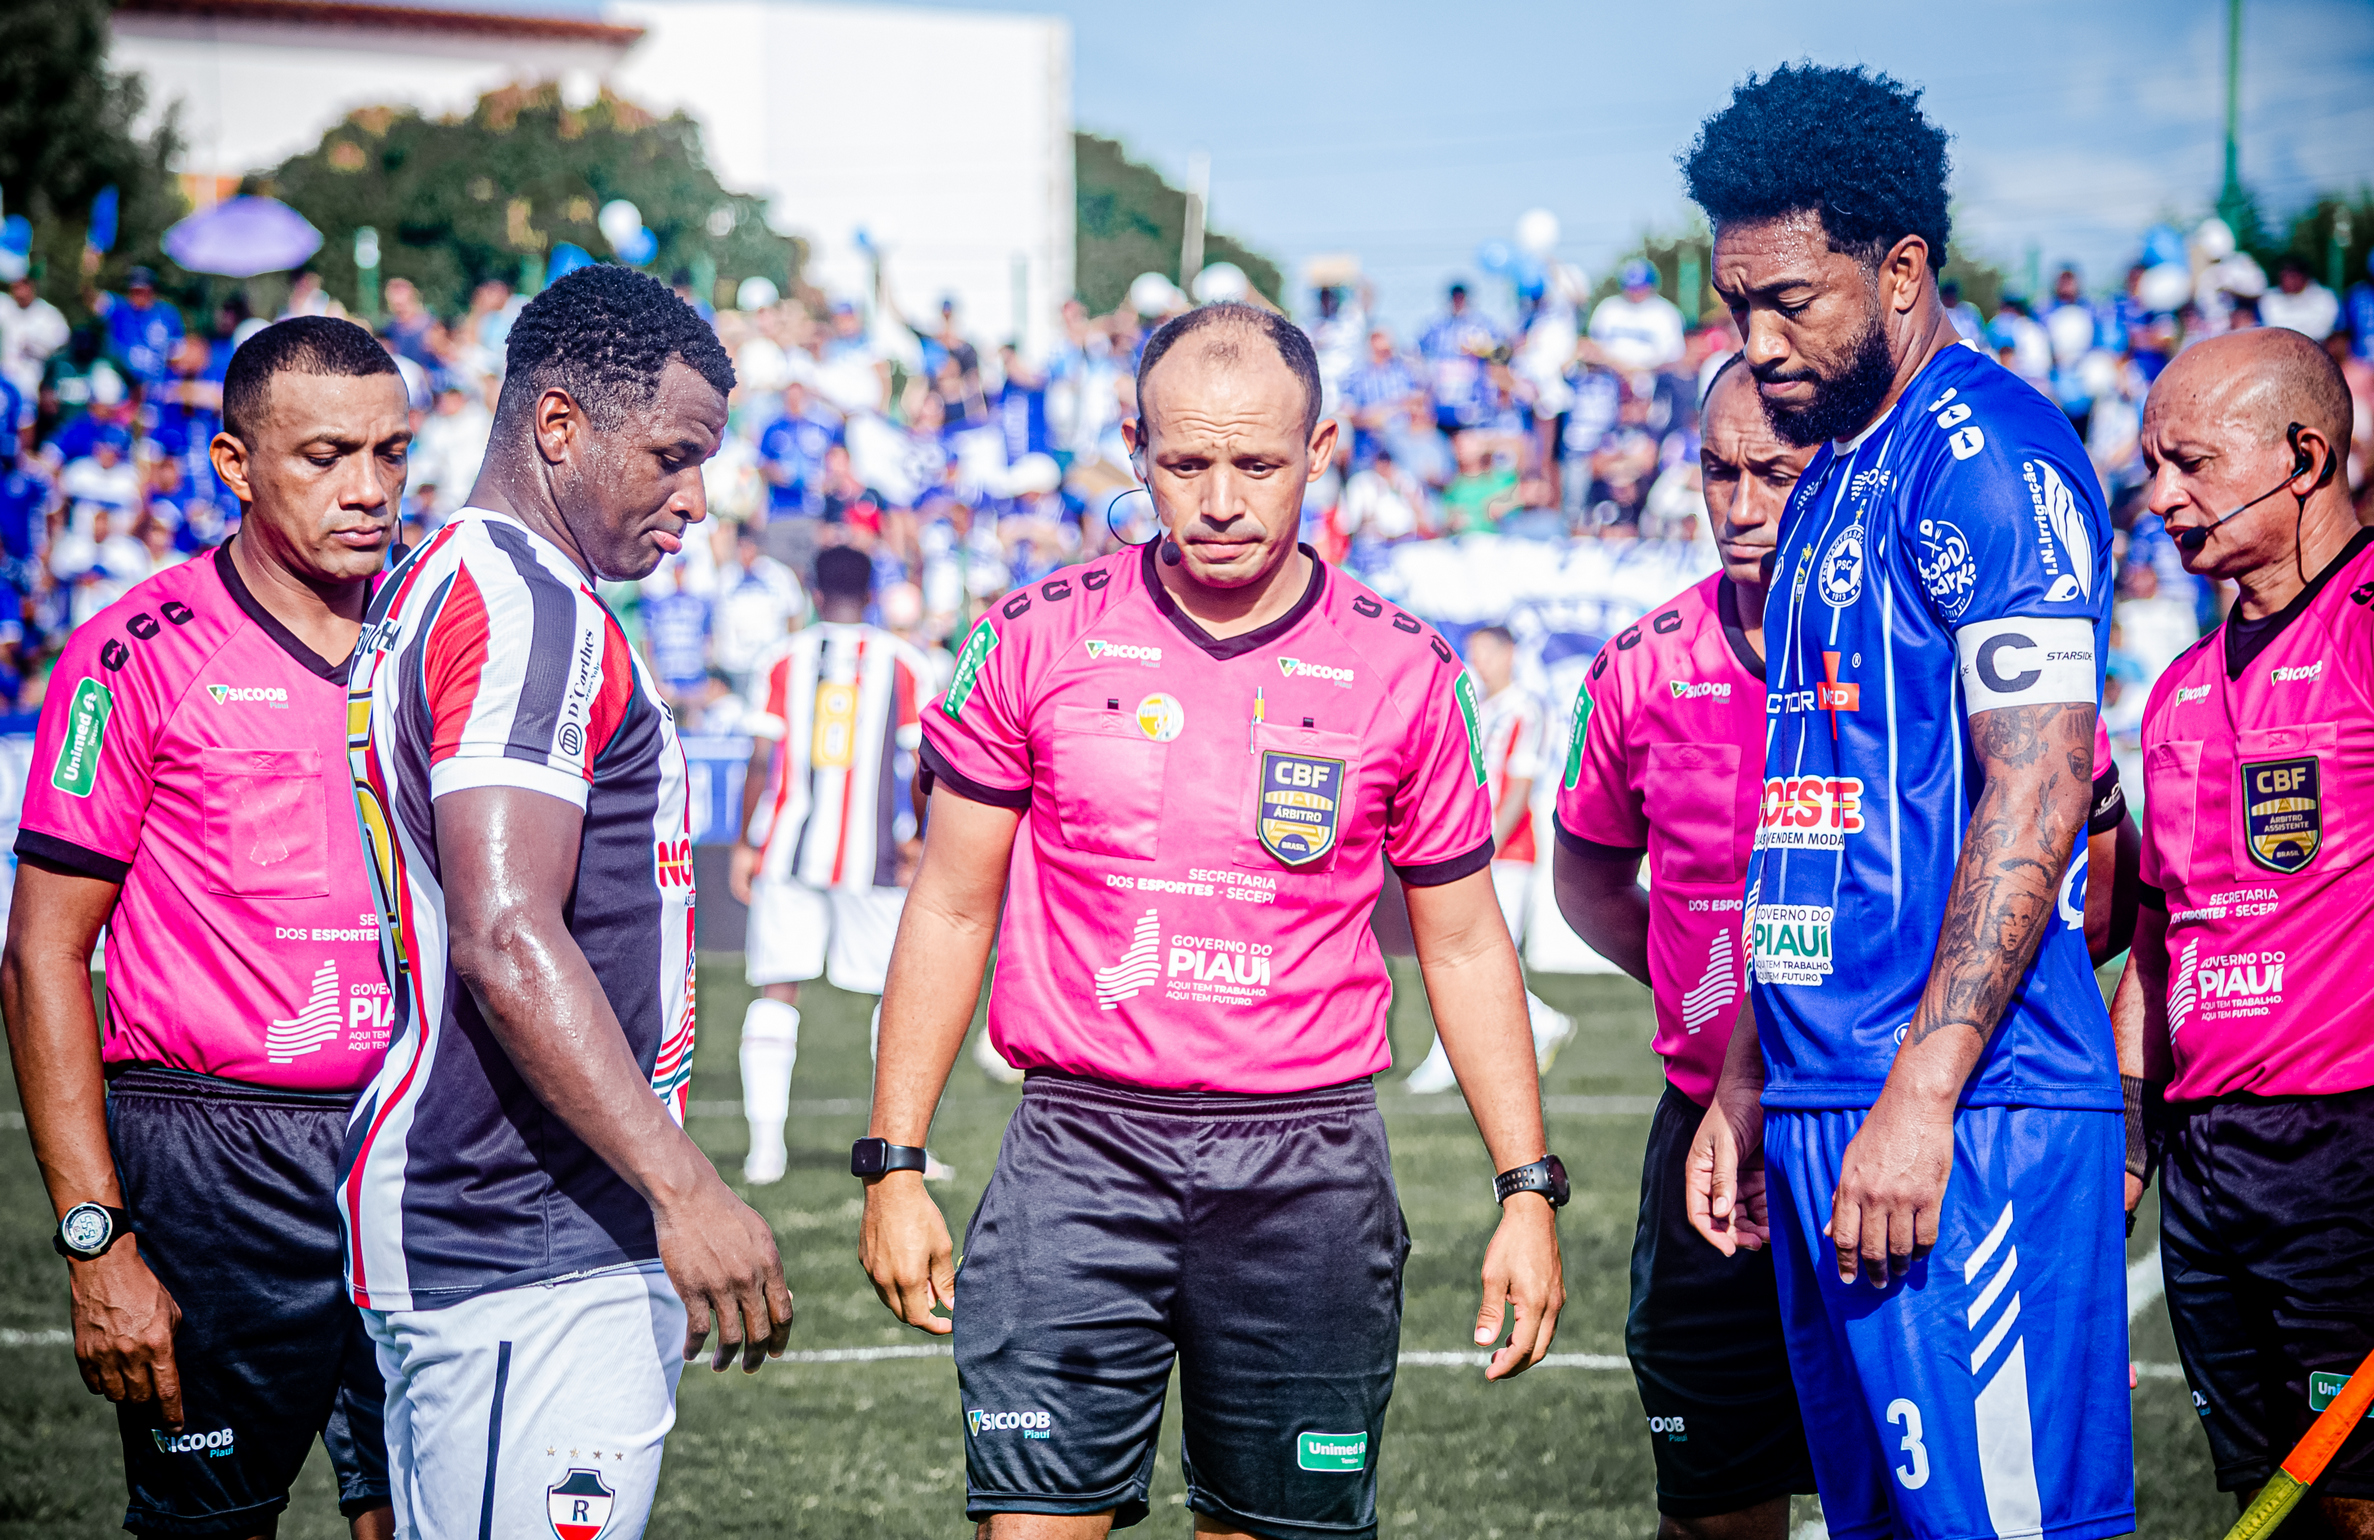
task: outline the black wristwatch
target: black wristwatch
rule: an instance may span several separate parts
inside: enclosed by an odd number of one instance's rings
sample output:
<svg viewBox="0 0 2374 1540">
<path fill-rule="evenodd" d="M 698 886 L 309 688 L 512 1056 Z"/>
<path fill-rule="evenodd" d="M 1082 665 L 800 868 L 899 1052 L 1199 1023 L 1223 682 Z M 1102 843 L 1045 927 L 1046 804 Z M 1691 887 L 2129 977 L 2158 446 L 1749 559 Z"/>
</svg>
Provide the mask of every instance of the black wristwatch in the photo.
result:
<svg viewBox="0 0 2374 1540">
<path fill-rule="evenodd" d="M 852 1147 L 850 1165 L 851 1175 L 861 1178 L 871 1178 L 902 1170 L 924 1171 L 929 1157 L 924 1147 L 893 1144 L 882 1138 L 870 1136 L 856 1140 Z"/>
<path fill-rule="evenodd" d="M 52 1245 L 60 1256 L 79 1261 L 92 1261 L 105 1254 L 120 1237 L 131 1232 L 130 1215 L 126 1210 L 86 1201 L 71 1208 L 59 1221 Z"/>
<path fill-rule="evenodd" d="M 1523 1192 L 1536 1192 L 1544 1195 L 1554 1209 L 1561 1208 L 1569 1201 L 1570 1187 L 1566 1170 L 1559 1158 L 1553 1154 L 1533 1162 L 1501 1173 L 1494 1178 L 1495 1201 L 1504 1204 L 1511 1196 Z"/>
</svg>

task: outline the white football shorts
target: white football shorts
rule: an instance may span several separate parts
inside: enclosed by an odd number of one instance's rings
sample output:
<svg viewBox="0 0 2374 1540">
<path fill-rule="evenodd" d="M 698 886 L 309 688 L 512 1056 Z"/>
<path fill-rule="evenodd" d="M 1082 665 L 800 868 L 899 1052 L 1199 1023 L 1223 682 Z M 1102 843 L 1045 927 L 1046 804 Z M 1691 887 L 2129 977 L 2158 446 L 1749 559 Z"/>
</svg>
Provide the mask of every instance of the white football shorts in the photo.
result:
<svg viewBox="0 0 2374 1540">
<path fill-rule="evenodd" d="M 906 892 L 903 888 L 817 889 L 795 880 L 754 879 L 745 942 L 747 982 L 753 986 L 805 982 L 822 976 L 839 989 L 862 994 L 881 995 Z"/>
<path fill-rule="evenodd" d="M 652 1261 L 487 1292 L 445 1308 L 362 1312 L 388 1388 L 385 1413 L 391 1493 L 398 1540 L 476 1540 L 482 1536 L 554 1536 L 564 1540 L 631 1540 L 642 1535 L 651 1510 L 681 1370 L 686 1311 L 658 1261 Z"/>
</svg>

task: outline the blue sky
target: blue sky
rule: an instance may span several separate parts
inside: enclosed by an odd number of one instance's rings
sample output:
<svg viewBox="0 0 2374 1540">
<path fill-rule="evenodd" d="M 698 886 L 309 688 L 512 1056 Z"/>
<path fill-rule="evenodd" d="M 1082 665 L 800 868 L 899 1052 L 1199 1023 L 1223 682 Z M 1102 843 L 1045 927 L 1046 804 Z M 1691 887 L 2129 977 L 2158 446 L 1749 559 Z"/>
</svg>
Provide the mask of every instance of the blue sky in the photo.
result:
<svg viewBox="0 0 2374 1540">
<path fill-rule="evenodd" d="M 1703 0 L 1323 4 L 1238 0 L 1161 7 L 1090 0 L 1019 6 L 949 0 L 970 8 L 1057 11 L 1073 22 L 1077 125 L 1123 138 L 1135 155 L 1180 181 L 1193 151 L 1212 156 L 1213 223 L 1290 266 L 1315 252 L 1358 251 L 1388 317 L 1405 326 L 1431 308 L 1483 239 L 1509 236 L 1517 214 L 1538 204 L 1556 212 L 1566 233 L 1560 254 L 1596 275 L 1645 228 L 1677 228 L 1690 215 L 1673 157 L 1744 73 L 1795 57 L 1872 65 L 1926 87 L 1928 109 L 1955 137 L 1957 234 L 2017 273 L 2033 241 L 2044 263 L 2079 260 L 2092 283 L 2114 283 L 2154 217 L 2205 212 L 2221 180 L 2225 13 L 2223 0 L 2006 0 L 2002 3 L 1882 8 L 1817 1 Z M 2320 189 L 2374 184 L 2374 5 L 2362 0 L 2245 0 L 2243 174 L 2273 211 L 2287 215 Z"/>
</svg>

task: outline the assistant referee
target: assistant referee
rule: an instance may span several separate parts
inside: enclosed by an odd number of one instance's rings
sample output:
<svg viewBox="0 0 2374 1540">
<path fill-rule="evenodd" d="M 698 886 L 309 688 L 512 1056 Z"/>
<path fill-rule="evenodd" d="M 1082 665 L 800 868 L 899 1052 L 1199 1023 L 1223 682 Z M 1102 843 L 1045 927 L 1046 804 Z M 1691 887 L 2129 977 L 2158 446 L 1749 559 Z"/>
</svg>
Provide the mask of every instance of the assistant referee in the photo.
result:
<svg viewBox="0 0 2374 1540">
<path fill-rule="evenodd" d="M 927 843 L 890 964 L 872 1119 L 852 1165 L 869 1179 L 860 1253 L 880 1295 L 905 1322 L 954 1336 L 967 1429 L 968 1514 L 986 1537 L 1093 1537 L 1143 1519 L 1169 1372 L 1180 1369 L 1187 1502 L 1203 1535 L 1373 1536 L 1378 1447 L 1398 1353 L 1402 1266 L 1408 1247 L 1370 1077 L 1389 1066 L 1387 975 L 1367 923 L 1388 859 L 1399 873 L 1442 1038 L 1493 1159 L 1505 1210 L 1484 1262 L 1479 1344 L 1512 1330 L 1486 1372 L 1502 1379 L 1541 1359 L 1564 1301 L 1554 1215 L 1566 1183 L 1545 1147 L 1521 974 L 1489 877 L 1493 844 L 1471 685 L 1441 637 L 1294 543 L 1303 491 L 1333 454 L 1310 341 L 1282 317 L 1241 305 L 1212 305 L 1169 322 L 1144 349 L 1129 444 L 1164 529 L 1157 546 L 1121 553 L 1018 590 L 970 634 L 947 692 L 925 710 L 924 762 L 935 778 Z M 930 1118 L 965 1034 L 994 939 L 993 1041 L 1029 1078 L 956 1272 L 947 1228 L 917 1174 Z"/>
</svg>

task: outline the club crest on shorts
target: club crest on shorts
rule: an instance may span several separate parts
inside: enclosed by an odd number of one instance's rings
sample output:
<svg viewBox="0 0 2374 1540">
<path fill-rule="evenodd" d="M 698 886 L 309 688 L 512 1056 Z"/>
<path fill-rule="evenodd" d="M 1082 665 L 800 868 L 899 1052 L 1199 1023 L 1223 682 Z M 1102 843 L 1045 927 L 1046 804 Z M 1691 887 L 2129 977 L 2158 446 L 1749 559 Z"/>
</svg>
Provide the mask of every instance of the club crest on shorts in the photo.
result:
<svg viewBox="0 0 2374 1540">
<path fill-rule="evenodd" d="M 1345 769 L 1344 760 L 1271 750 L 1262 751 L 1255 831 L 1262 846 L 1287 865 L 1305 865 L 1333 850 L 1338 836 Z"/>
<path fill-rule="evenodd" d="M 2246 843 L 2252 860 L 2265 869 L 2284 874 L 2296 873 L 2309 865 L 2321 847 L 2321 785 L 2319 763 L 2315 755 L 2281 760 L 2242 763 Z"/>
<path fill-rule="evenodd" d="M 615 1492 L 594 1469 L 574 1468 L 569 1471 L 565 1480 L 548 1488 L 548 1518 L 557 1540 L 596 1540 L 610 1517 L 615 1503 Z"/>
</svg>

